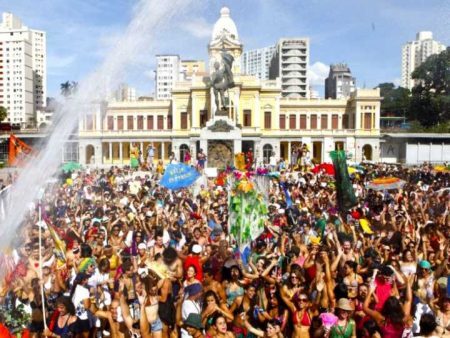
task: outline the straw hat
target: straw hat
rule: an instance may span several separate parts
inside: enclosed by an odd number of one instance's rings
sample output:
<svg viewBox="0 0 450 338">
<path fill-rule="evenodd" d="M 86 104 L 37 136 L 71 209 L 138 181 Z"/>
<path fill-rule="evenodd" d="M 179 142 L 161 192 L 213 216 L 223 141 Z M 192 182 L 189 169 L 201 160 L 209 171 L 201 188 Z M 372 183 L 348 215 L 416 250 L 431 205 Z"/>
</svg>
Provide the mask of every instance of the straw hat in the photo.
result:
<svg viewBox="0 0 450 338">
<path fill-rule="evenodd" d="M 345 298 L 340 298 L 336 306 L 336 308 L 341 309 L 347 311 L 354 311 L 354 309 L 352 305 L 349 300 Z"/>
</svg>

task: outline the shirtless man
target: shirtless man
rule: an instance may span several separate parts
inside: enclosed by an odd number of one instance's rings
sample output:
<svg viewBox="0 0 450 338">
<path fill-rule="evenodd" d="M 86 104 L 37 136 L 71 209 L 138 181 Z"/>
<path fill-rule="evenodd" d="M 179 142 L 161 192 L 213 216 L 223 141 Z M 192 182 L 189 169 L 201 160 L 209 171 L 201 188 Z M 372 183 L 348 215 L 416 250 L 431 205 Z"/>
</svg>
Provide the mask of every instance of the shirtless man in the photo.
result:
<svg viewBox="0 0 450 338">
<path fill-rule="evenodd" d="M 203 288 L 204 286 L 204 293 L 205 293 L 210 290 L 214 291 L 219 297 L 222 302 L 226 304 L 226 295 L 221 283 L 215 280 L 214 279 L 213 271 L 209 268 L 205 268 L 203 271 L 204 275 Z"/>
</svg>

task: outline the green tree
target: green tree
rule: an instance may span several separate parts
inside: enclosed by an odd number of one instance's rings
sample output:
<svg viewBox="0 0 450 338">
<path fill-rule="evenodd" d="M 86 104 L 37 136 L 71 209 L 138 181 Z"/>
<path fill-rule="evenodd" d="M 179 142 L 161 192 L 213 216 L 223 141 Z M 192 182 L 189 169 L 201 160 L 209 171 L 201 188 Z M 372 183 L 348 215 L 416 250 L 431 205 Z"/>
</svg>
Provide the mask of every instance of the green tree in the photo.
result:
<svg viewBox="0 0 450 338">
<path fill-rule="evenodd" d="M 408 112 L 410 104 L 410 92 L 408 89 L 401 87 L 397 87 L 397 89 L 393 83 L 381 83 L 376 87 L 380 88 L 380 94 L 382 98 L 380 110 L 384 115 L 391 114 L 395 116 L 408 116 Z"/>
<path fill-rule="evenodd" d="M 73 95 L 77 91 L 78 87 L 78 83 L 74 81 L 67 81 L 65 82 L 60 84 L 61 95 L 65 96 L 66 97 Z"/>
<path fill-rule="evenodd" d="M 1 122 L 7 118 L 7 109 L 5 107 L 1 106 L 0 107 L 0 122 Z"/>
<path fill-rule="evenodd" d="M 62 82 L 60 86 L 61 94 L 62 95 L 66 97 L 70 95 L 71 91 L 71 85 L 70 81 L 67 81 L 63 83 Z"/>
<path fill-rule="evenodd" d="M 412 74 L 412 78 L 417 81 L 417 85 L 413 88 L 410 109 L 412 117 L 417 120 L 425 127 L 430 127 L 444 123 L 448 123 L 450 119 L 450 48 L 438 54 L 430 56 L 427 60 L 414 70 Z"/>
</svg>

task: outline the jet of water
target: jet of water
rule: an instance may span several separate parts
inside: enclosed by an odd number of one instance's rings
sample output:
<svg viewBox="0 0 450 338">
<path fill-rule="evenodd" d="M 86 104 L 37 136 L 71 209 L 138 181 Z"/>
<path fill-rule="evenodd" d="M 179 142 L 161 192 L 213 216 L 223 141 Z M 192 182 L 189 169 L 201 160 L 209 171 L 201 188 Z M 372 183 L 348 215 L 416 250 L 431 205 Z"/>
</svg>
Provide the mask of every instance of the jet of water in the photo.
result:
<svg viewBox="0 0 450 338">
<path fill-rule="evenodd" d="M 123 35 L 117 39 L 115 46 L 108 52 L 99 68 L 79 83 L 77 92 L 60 107 L 59 116 L 44 148 L 40 153 L 38 158 L 31 160 L 22 170 L 16 182 L 12 188 L 6 218 L 0 226 L 0 249 L 5 249 L 10 245 L 21 223 L 29 210 L 29 204 L 35 200 L 42 185 L 56 172 L 61 160 L 60 154 L 64 143 L 68 141 L 79 120 L 80 115 L 93 112 L 95 102 L 99 102 L 105 98 L 111 88 L 115 88 L 123 80 L 126 70 L 131 67 L 136 56 L 155 45 L 156 33 L 168 28 L 170 24 L 174 26 L 173 19 L 187 10 L 192 0 L 172 0 L 168 1 L 150 0 L 139 0 L 134 9 L 134 15 Z"/>
</svg>

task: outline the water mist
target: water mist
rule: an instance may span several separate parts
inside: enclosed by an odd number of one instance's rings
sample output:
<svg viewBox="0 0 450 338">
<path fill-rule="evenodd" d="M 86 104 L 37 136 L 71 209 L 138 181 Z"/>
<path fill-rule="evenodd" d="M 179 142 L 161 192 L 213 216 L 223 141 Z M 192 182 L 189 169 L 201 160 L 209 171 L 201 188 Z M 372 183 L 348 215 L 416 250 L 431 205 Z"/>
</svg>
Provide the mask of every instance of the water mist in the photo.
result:
<svg viewBox="0 0 450 338">
<path fill-rule="evenodd" d="M 10 245 L 22 221 L 29 210 L 29 204 L 37 198 L 41 186 L 56 172 L 61 162 L 61 153 L 64 143 L 68 141 L 82 114 L 89 113 L 89 109 L 93 109 L 93 102 L 99 102 L 105 98 L 111 88 L 115 87 L 124 80 L 126 70 L 133 64 L 135 55 L 142 54 L 142 50 L 154 49 L 155 42 L 155 33 L 168 28 L 168 24 L 173 24 L 173 17 L 180 14 L 191 4 L 191 0 L 172 0 L 168 1 L 148 0 L 139 0 L 135 7 L 133 17 L 124 33 L 117 41 L 116 45 L 108 51 L 102 64 L 91 74 L 79 83 L 77 92 L 60 107 L 59 116 L 44 149 L 39 153 L 39 157 L 30 160 L 21 171 L 18 179 L 11 189 L 11 196 L 6 217 L 0 226 L 0 249 L 5 249 Z"/>
</svg>

